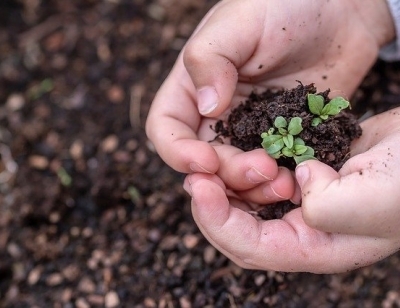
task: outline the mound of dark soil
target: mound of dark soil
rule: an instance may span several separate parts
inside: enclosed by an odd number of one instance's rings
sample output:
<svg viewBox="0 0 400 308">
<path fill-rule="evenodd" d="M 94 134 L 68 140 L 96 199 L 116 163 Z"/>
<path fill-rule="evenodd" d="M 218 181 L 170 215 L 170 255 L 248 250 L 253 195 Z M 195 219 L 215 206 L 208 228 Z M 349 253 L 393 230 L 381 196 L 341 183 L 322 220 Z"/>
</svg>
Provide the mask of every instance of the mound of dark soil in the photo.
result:
<svg viewBox="0 0 400 308">
<path fill-rule="evenodd" d="M 339 114 L 327 120 L 316 126 L 311 125 L 312 120 L 315 116 L 308 109 L 307 94 L 318 94 L 322 96 L 325 104 L 330 101 L 329 94 L 330 90 L 318 93 L 314 84 L 306 85 L 300 83 L 297 87 L 289 90 L 267 91 L 260 94 L 252 93 L 244 103 L 233 109 L 226 122 L 221 120 L 216 123 L 215 131 L 221 136 L 230 138 L 231 144 L 245 151 L 261 148 L 262 139 L 261 134 L 268 131 L 273 125 L 275 119 L 279 116 L 289 119 L 295 117 L 301 117 L 303 129 L 299 136 L 306 144 L 314 149 L 316 158 L 338 171 L 349 157 L 351 141 L 361 136 L 362 131 L 355 115 L 346 110 L 342 110 Z M 262 219 L 271 219 L 280 218 L 289 211 L 298 206 L 289 201 L 282 201 L 265 207 L 258 213 Z M 296 166 L 294 159 L 281 156 L 277 161 L 278 165 L 294 170 Z"/>
<path fill-rule="evenodd" d="M 345 110 L 336 116 L 330 118 L 317 126 L 312 126 L 311 122 L 315 115 L 311 114 L 307 102 L 307 94 L 314 94 L 318 92 L 313 84 L 304 86 L 301 82 L 297 87 L 289 90 L 284 90 L 274 91 L 268 90 L 261 94 L 252 93 L 247 101 L 233 110 L 226 122 L 218 121 L 215 128 L 216 132 L 221 136 L 231 138 L 231 144 L 245 151 L 249 151 L 257 148 L 261 148 L 262 139 L 261 134 L 268 131 L 273 125 L 275 119 L 279 116 L 289 119 L 294 117 L 298 117 L 302 118 L 303 131 L 298 136 L 304 140 L 306 145 L 312 147 L 315 151 L 315 157 L 319 160 L 331 166 L 336 170 L 340 169 L 349 156 L 351 141 L 361 136 L 362 131 L 355 116 L 351 113 Z M 295 162 L 292 158 L 281 157 L 278 161 L 278 165 L 287 167 L 293 170 L 295 169 Z M 331 101 L 328 97 L 330 91 L 329 89 L 318 94 L 324 97 L 325 103 Z"/>
</svg>

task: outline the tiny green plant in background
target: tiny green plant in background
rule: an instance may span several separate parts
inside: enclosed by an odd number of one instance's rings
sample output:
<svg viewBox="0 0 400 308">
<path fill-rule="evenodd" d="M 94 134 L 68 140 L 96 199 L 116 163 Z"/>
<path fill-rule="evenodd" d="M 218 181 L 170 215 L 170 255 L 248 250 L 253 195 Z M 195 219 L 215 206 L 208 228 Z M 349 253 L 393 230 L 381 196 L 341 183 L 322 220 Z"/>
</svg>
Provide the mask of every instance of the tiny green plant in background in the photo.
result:
<svg viewBox="0 0 400 308">
<path fill-rule="evenodd" d="M 35 85 L 28 90 L 29 97 L 34 100 L 35 100 L 41 97 L 45 94 L 51 92 L 54 88 L 54 83 L 52 79 L 48 78 L 45 79 L 40 82 L 40 83 Z"/>
<path fill-rule="evenodd" d="M 336 97 L 332 99 L 328 104 L 324 104 L 324 97 L 320 95 L 314 94 L 308 94 L 307 98 L 308 102 L 308 106 L 311 113 L 317 116 L 312 121 L 312 126 L 317 126 L 321 123 L 326 120 L 331 116 L 334 116 L 340 113 L 344 109 L 349 107 L 350 103 L 342 97 Z"/>
<path fill-rule="evenodd" d="M 58 176 L 62 185 L 66 187 L 70 187 L 72 183 L 72 178 L 63 167 L 60 167 L 57 172 L 57 176 Z"/>
<path fill-rule="evenodd" d="M 309 159 L 315 159 L 314 154 L 314 150 L 310 147 L 305 145 L 304 141 L 300 138 L 295 136 L 299 135 L 303 129 L 302 124 L 302 119 L 299 117 L 292 117 L 289 122 L 281 116 L 278 116 L 274 122 L 274 127 L 271 127 L 268 131 L 261 134 L 262 140 L 262 146 L 270 156 L 276 159 L 283 157 L 293 158 L 297 164 Z"/>
</svg>

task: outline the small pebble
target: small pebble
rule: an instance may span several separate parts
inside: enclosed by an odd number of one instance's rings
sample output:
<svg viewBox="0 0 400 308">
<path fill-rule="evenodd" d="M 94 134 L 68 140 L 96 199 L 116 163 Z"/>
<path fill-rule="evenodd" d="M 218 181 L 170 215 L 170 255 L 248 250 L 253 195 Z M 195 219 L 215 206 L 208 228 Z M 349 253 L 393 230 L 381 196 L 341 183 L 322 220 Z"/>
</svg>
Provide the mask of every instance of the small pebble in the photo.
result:
<svg viewBox="0 0 400 308">
<path fill-rule="evenodd" d="M 80 281 L 77 288 L 78 288 L 79 291 L 85 293 L 94 293 L 96 289 L 96 285 L 95 284 L 91 279 L 87 277 L 83 277 Z"/>
<path fill-rule="evenodd" d="M 73 142 L 69 150 L 70 154 L 73 157 L 71 158 L 77 159 L 82 158 L 83 154 L 83 150 L 84 146 L 83 141 L 78 139 Z"/>
<path fill-rule="evenodd" d="M 208 264 L 210 264 L 214 262 L 215 260 L 217 251 L 216 250 L 213 246 L 208 245 L 204 250 L 204 254 L 203 255 L 204 261 Z"/>
<path fill-rule="evenodd" d="M 9 243 L 7 247 L 7 251 L 12 257 L 16 259 L 22 256 L 22 252 L 20 248 L 16 243 L 12 242 L 10 243 Z"/>
<path fill-rule="evenodd" d="M 60 285 L 63 281 L 63 276 L 59 273 L 54 273 L 50 275 L 49 275 L 46 280 L 46 284 L 49 286 L 55 286 Z"/>
<path fill-rule="evenodd" d="M 105 296 L 105 306 L 106 308 L 110 308 L 117 307 L 120 303 L 120 301 L 117 293 L 113 291 L 109 291 Z"/>
<path fill-rule="evenodd" d="M 119 140 L 117 136 L 115 135 L 111 135 L 107 137 L 106 137 L 101 144 L 101 149 L 106 153 L 110 153 L 114 152 L 117 148 L 119 143 Z"/>
<path fill-rule="evenodd" d="M 197 245 L 199 241 L 199 237 L 193 234 L 188 234 L 184 236 L 183 239 L 184 246 L 188 249 L 192 249 L 193 248 Z"/>
<path fill-rule="evenodd" d="M 75 302 L 76 308 L 90 308 L 90 306 L 88 302 L 83 298 L 78 298 Z"/>
<path fill-rule="evenodd" d="M 91 294 L 87 296 L 87 299 L 90 304 L 94 306 L 103 306 L 104 304 L 104 296 L 96 294 Z"/>
<path fill-rule="evenodd" d="M 49 161 L 46 157 L 38 155 L 31 155 L 29 158 L 29 164 L 32 168 L 40 170 L 42 170 L 46 169 L 49 165 Z"/>
<path fill-rule="evenodd" d="M 124 99 L 125 97 L 125 93 L 122 87 L 118 85 L 113 85 L 108 89 L 107 94 L 109 101 L 115 104 L 121 103 Z"/>
<path fill-rule="evenodd" d="M 40 267 L 34 267 L 30 272 L 28 276 L 28 284 L 31 285 L 35 285 L 39 280 L 41 276 L 42 272 L 42 268 Z"/>
<path fill-rule="evenodd" d="M 14 93 L 15 94 L 11 94 L 7 99 L 6 104 L 7 109 L 8 109 L 11 111 L 17 111 L 24 107 L 25 103 L 25 99 L 23 95 Z"/>
</svg>

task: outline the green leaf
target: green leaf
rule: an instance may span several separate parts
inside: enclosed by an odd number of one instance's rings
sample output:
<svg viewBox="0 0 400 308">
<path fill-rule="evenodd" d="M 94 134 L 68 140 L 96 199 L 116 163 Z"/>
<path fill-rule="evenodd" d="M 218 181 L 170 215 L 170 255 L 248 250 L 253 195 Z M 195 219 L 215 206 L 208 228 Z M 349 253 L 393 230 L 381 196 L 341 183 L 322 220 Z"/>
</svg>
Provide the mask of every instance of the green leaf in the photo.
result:
<svg viewBox="0 0 400 308">
<path fill-rule="evenodd" d="M 277 141 L 277 140 L 282 139 L 282 136 L 280 135 L 268 135 L 264 137 L 262 143 L 262 145 L 265 149 L 265 147 L 269 147 L 269 146 Z"/>
<path fill-rule="evenodd" d="M 287 129 L 285 128 L 278 128 L 278 132 L 283 136 L 287 135 L 288 133 Z"/>
<path fill-rule="evenodd" d="M 320 115 L 324 106 L 324 100 L 323 96 L 314 94 L 308 94 L 307 97 L 308 102 L 308 106 L 310 110 L 310 112 L 316 115 Z"/>
<path fill-rule="evenodd" d="M 278 152 L 284 147 L 284 144 L 281 138 L 280 140 L 275 143 L 271 145 L 266 149 L 268 154 L 274 154 Z"/>
<path fill-rule="evenodd" d="M 57 172 L 57 174 L 59 178 L 62 185 L 67 187 L 71 186 L 72 182 L 72 178 L 63 167 L 60 167 Z"/>
<path fill-rule="evenodd" d="M 303 154 L 303 155 L 307 155 L 314 156 L 315 154 L 314 149 L 308 146 L 307 145 L 307 149 Z"/>
<path fill-rule="evenodd" d="M 129 186 L 127 190 L 127 192 L 130 198 L 133 203 L 138 203 L 142 198 L 142 197 L 139 190 L 134 186 Z"/>
<path fill-rule="evenodd" d="M 307 146 L 303 145 L 295 145 L 293 148 L 294 152 L 296 155 L 300 155 L 304 154 L 307 150 Z"/>
<path fill-rule="evenodd" d="M 311 125 L 314 127 L 315 127 L 322 123 L 322 119 L 319 117 L 315 118 L 313 118 L 312 121 Z"/>
<path fill-rule="evenodd" d="M 287 148 L 292 149 L 294 144 L 294 140 L 293 136 L 289 134 L 290 135 L 284 136 L 282 137 L 283 141 Z"/>
<path fill-rule="evenodd" d="M 283 128 L 287 127 L 287 123 L 286 119 L 281 116 L 279 116 L 275 119 L 274 124 L 274 126 L 277 128 Z"/>
<path fill-rule="evenodd" d="M 305 141 L 304 143 L 303 139 L 299 138 L 295 138 L 294 141 L 294 145 L 305 145 Z"/>
<path fill-rule="evenodd" d="M 287 157 L 294 157 L 294 153 L 293 153 L 292 149 L 288 148 L 289 147 L 284 147 L 282 150 L 282 154 Z"/>
<path fill-rule="evenodd" d="M 336 97 L 332 99 L 331 99 L 329 103 L 330 104 L 331 104 L 338 107 L 338 108 L 345 109 L 349 107 L 350 107 L 350 102 L 342 97 Z"/>
<path fill-rule="evenodd" d="M 298 135 L 303 129 L 301 123 L 302 123 L 302 119 L 299 117 L 295 117 L 291 119 L 289 124 L 288 126 L 288 130 L 289 134 L 294 135 Z"/>
<path fill-rule="evenodd" d="M 264 138 L 262 143 L 262 147 L 266 150 L 268 154 L 272 154 L 276 153 L 281 150 L 284 146 L 284 143 L 282 139 L 282 136 L 278 135 L 272 135 Z"/>
<path fill-rule="evenodd" d="M 281 151 L 278 151 L 278 152 L 271 154 L 269 154 L 271 157 L 275 159 L 279 159 L 282 154 L 281 155 Z"/>
<path fill-rule="evenodd" d="M 315 159 L 313 160 L 317 159 L 313 156 L 309 155 L 304 155 L 304 154 L 300 156 L 295 156 L 293 157 L 296 163 L 296 164 L 300 164 L 300 163 L 305 161 L 308 160 Z"/>
<path fill-rule="evenodd" d="M 327 104 L 323 108 L 321 113 L 325 115 L 337 115 L 341 110 L 346 108 L 349 107 L 350 103 L 342 97 L 335 97 Z"/>
</svg>

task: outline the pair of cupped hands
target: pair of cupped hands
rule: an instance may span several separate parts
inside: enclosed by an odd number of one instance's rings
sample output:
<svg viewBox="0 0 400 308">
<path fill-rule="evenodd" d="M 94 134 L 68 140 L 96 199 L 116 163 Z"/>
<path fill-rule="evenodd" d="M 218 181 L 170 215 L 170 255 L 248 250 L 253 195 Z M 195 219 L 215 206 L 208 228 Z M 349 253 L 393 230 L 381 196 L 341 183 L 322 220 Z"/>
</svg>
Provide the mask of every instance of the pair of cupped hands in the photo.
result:
<svg viewBox="0 0 400 308">
<path fill-rule="evenodd" d="M 216 135 L 210 127 L 219 119 L 225 119 L 230 110 L 245 100 L 251 91 L 262 91 L 268 88 L 292 88 L 299 79 L 303 84 L 314 83 L 320 91 L 330 88 L 331 92 L 350 97 L 376 60 L 380 49 L 395 38 L 394 27 L 386 1 L 364 0 L 330 1 L 252 0 L 226 0 L 219 3 L 205 16 L 180 54 L 172 70 L 157 93 L 151 108 L 146 125 L 147 134 L 162 159 L 175 170 L 188 174 L 184 182 L 184 189 L 192 196 L 192 212 L 198 227 L 211 244 L 243 268 L 294 272 L 333 273 L 346 271 L 374 263 L 396 252 L 400 246 L 400 109 L 394 109 L 367 119 L 361 123 L 364 134 L 352 144 L 351 156 L 338 173 L 319 161 L 307 161 L 298 165 L 295 172 L 280 167 L 261 149 L 244 152 L 226 143 L 209 143 Z M 256 219 L 249 212 L 283 199 L 289 199 L 302 206 L 284 215 L 282 219 L 265 221 Z"/>
</svg>

